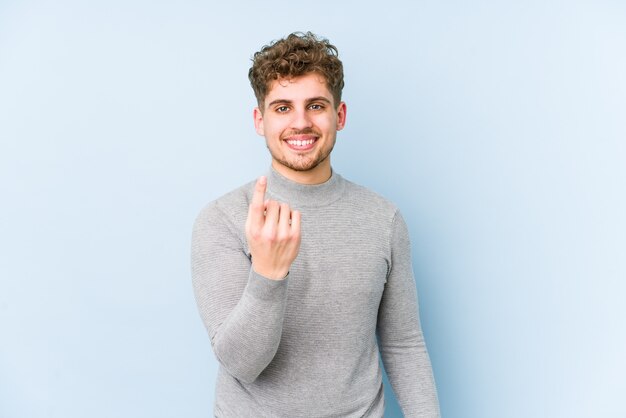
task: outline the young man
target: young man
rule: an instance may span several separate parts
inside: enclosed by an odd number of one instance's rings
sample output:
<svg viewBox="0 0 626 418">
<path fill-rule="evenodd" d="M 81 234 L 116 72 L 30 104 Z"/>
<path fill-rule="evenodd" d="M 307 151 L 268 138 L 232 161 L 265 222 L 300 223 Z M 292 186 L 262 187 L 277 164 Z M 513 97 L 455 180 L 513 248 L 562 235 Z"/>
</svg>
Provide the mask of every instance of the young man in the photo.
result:
<svg viewBox="0 0 626 418">
<path fill-rule="evenodd" d="M 396 207 L 371 191 L 347 181 L 331 169 L 330 156 L 338 132 L 346 123 L 346 105 L 341 100 L 343 69 L 334 46 L 310 33 L 294 33 L 265 47 L 255 54 L 249 77 L 259 105 L 254 110 L 254 122 L 257 134 L 264 136 L 272 158 L 270 173 L 214 201 L 202 210 L 194 226 L 192 242 L 192 276 L 197 303 L 220 365 L 216 389 L 215 417 L 383 417 L 384 409 L 382 373 L 379 363 L 379 351 L 405 417 L 439 417 L 439 410 L 431 366 L 420 327 L 407 228 Z"/>
</svg>

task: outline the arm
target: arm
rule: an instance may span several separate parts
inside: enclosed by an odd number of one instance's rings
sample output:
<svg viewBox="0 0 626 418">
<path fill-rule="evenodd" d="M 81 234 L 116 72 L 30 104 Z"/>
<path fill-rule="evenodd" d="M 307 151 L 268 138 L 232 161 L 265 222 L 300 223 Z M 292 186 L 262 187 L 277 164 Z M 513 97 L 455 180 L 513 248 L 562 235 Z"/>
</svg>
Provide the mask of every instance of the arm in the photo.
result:
<svg viewBox="0 0 626 418">
<path fill-rule="evenodd" d="M 398 211 L 393 220 L 390 242 L 391 263 L 383 295 L 379 309 L 377 328 L 383 362 L 391 384 L 406 418 L 425 417 L 439 417 L 440 415 L 435 384 L 430 361 L 424 341 L 419 319 L 416 288 L 412 269 L 409 238 L 406 224 Z"/>
<path fill-rule="evenodd" d="M 195 293 L 201 316 L 208 331 L 216 357 L 229 374 L 244 382 L 253 382 L 272 360 L 277 350 L 280 341 L 287 294 L 287 271 L 293 259 L 277 256 L 285 249 L 284 241 L 276 237 L 281 230 L 281 219 L 271 206 L 276 202 L 263 203 L 265 184 L 257 184 L 245 231 L 255 236 L 247 238 L 251 253 L 257 263 L 253 266 L 244 249 L 243 237 L 216 204 L 210 205 L 201 212 L 194 225 L 192 240 L 192 276 Z M 270 255 L 284 262 L 278 265 L 267 260 Z M 298 229 L 298 246 L 299 242 L 299 213 L 297 222 L 293 222 Z M 270 277 L 274 272 L 278 272 L 277 280 Z M 276 245 L 281 243 L 283 247 L 276 249 Z M 268 239 L 273 245 L 267 244 Z M 288 264 L 285 269 L 285 259 Z"/>
</svg>

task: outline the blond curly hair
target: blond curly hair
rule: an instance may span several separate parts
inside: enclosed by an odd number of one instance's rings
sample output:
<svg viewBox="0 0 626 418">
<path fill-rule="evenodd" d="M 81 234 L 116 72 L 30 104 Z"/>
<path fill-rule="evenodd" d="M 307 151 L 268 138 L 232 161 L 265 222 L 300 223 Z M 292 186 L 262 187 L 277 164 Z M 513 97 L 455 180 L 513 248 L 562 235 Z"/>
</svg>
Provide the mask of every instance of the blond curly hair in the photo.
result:
<svg viewBox="0 0 626 418">
<path fill-rule="evenodd" d="M 321 38 L 310 32 L 295 32 L 282 39 L 278 40 L 266 45 L 259 51 L 254 54 L 248 76 L 260 108 L 262 107 L 270 85 L 275 80 L 282 78 L 290 78 L 312 73 L 317 73 L 324 77 L 336 105 L 340 104 L 342 91 L 344 84 L 343 66 L 338 57 L 338 49 L 326 39 Z"/>
</svg>

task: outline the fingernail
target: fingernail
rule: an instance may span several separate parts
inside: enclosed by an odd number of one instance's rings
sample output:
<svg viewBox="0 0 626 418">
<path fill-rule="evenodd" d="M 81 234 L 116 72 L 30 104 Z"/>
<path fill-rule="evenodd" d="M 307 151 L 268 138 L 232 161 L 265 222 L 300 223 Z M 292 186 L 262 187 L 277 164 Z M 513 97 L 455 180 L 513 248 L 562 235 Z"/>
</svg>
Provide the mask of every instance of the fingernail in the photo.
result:
<svg viewBox="0 0 626 418">
<path fill-rule="evenodd" d="M 266 183 L 266 178 L 265 176 L 261 176 L 259 179 L 259 183 L 262 185 L 265 185 Z"/>
</svg>

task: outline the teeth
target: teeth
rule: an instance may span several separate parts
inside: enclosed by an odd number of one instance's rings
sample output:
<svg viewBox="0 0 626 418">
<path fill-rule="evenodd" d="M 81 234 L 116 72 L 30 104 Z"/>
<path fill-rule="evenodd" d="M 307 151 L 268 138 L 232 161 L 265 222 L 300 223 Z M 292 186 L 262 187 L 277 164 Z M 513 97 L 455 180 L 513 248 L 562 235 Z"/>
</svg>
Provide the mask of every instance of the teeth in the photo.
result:
<svg viewBox="0 0 626 418">
<path fill-rule="evenodd" d="M 308 140 L 291 140 L 287 141 L 290 145 L 299 146 L 304 146 L 312 144 L 314 141 L 314 139 L 310 139 Z"/>
</svg>

